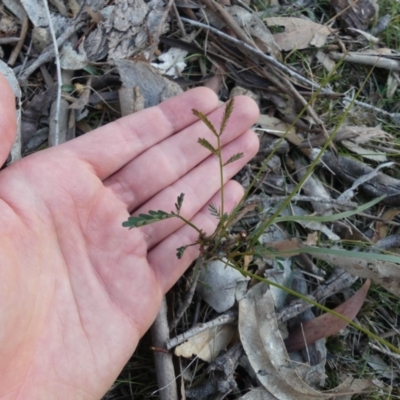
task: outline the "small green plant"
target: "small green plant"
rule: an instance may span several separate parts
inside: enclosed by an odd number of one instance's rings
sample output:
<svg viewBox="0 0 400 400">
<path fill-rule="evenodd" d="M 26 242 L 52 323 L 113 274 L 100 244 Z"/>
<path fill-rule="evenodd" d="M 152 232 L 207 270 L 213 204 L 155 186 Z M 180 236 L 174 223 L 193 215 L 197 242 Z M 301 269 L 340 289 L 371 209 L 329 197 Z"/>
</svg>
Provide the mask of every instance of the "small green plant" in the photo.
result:
<svg viewBox="0 0 400 400">
<path fill-rule="evenodd" d="M 198 237 L 195 243 L 181 246 L 177 250 L 177 258 L 181 258 L 184 252 L 189 246 L 200 245 L 200 257 L 201 265 L 212 259 L 225 259 L 226 265 L 236 269 L 244 275 L 257 280 L 276 287 L 303 300 L 324 311 L 338 317 L 376 341 L 387 346 L 396 353 L 400 355 L 400 350 L 380 337 L 338 313 L 325 307 L 317 302 L 288 288 L 245 270 L 239 266 L 238 259 L 243 259 L 244 255 L 259 256 L 263 254 L 272 256 L 279 261 L 279 256 L 290 255 L 291 250 L 278 252 L 274 250 L 270 251 L 266 248 L 260 248 L 258 241 L 260 234 L 272 223 L 303 220 L 322 222 L 333 221 L 353 215 L 379 202 L 382 197 L 373 200 L 354 210 L 323 217 L 309 216 L 293 216 L 279 217 L 280 213 L 286 206 L 305 180 L 312 172 L 314 167 L 331 141 L 334 135 L 327 141 L 296 188 L 273 214 L 260 224 L 259 228 L 252 232 L 249 236 L 245 235 L 245 240 L 241 235 L 229 236 L 228 229 L 238 212 L 240 204 L 229 214 L 224 212 L 224 182 L 223 167 L 243 157 L 242 153 L 233 154 L 224 164 L 222 160 L 222 150 L 221 137 L 225 130 L 234 106 L 234 102 L 232 98 L 226 105 L 222 120 L 220 130 L 216 129 L 209 119 L 199 111 L 193 110 L 194 114 L 207 126 L 217 139 L 216 147 L 202 137 L 197 142 L 218 158 L 219 164 L 221 206 L 220 210 L 213 204 L 209 204 L 209 210 L 212 215 L 219 219 L 217 226 L 213 234 L 208 236 L 198 227 L 181 215 L 181 210 L 184 198 L 183 192 L 178 196 L 175 205 L 175 211 L 167 212 L 161 210 L 155 211 L 151 210 L 146 214 L 139 214 L 139 216 L 131 216 L 122 225 L 130 229 L 136 228 L 171 218 L 178 218 L 198 232 Z M 357 255 L 375 260 L 396 261 L 396 257 L 372 253 L 361 253 Z M 321 252 L 328 252 L 333 253 L 338 250 L 323 248 L 308 248 L 304 249 L 298 248 L 296 252 L 316 253 Z M 356 253 L 339 249 L 339 253 L 351 257 L 355 257 Z"/>
<path fill-rule="evenodd" d="M 220 220 L 214 233 L 208 237 L 203 231 L 181 215 L 181 210 L 184 198 L 184 192 L 179 195 L 175 204 L 175 211 L 167 212 L 161 210 L 155 211 L 151 210 L 146 214 L 140 214 L 137 216 L 130 216 L 122 225 L 130 229 L 136 228 L 171 218 L 178 218 L 197 231 L 199 235 L 197 241 L 191 244 L 182 246 L 177 249 L 177 257 L 181 258 L 185 250 L 190 246 L 199 244 L 202 255 L 208 249 L 216 249 L 222 240 L 227 239 L 227 232 L 229 216 L 224 209 L 224 176 L 223 167 L 238 160 L 243 157 L 243 153 L 237 153 L 233 155 L 224 163 L 222 159 L 222 146 L 221 137 L 225 130 L 234 107 L 234 100 L 233 98 L 227 102 L 219 131 L 217 130 L 208 118 L 204 114 L 197 110 L 192 110 L 194 114 L 206 125 L 215 136 L 217 141 L 216 145 L 211 144 L 206 138 L 199 138 L 198 143 L 209 151 L 218 158 L 219 164 L 221 207 L 219 210 L 213 203 L 208 206 L 211 214 Z"/>
</svg>

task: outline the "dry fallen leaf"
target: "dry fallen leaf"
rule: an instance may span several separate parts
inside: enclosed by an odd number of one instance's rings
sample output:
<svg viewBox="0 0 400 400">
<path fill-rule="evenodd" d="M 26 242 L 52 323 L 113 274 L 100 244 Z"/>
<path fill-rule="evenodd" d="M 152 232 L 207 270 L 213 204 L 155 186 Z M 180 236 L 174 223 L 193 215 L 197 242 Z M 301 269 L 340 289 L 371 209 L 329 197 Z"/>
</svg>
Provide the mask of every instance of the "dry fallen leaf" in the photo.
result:
<svg viewBox="0 0 400 400">
<path fill-rule="evenodd" d="M 265 131 L 278 137 L 282 137 L 285 136 L 285 139 L 295 145 L 298 145 L 303 141 L 297 136 L 295 128 L 277 118 L 264 114 L 259 116 L 257 124 L 261 126 Z"/>
<path fill-rule="evenodd" d="M 272 17 L 263 19 L 269 27 L 274 26 L 284 27 L 285 31 L 281 33 L 277 33 L 273 35 L 276 43 L 285 51 L 289 51 L 298 49 L 302 49 L 313 46 L 318 48 L 324 46 L 329 35 L 335 31 L 337 31 L 326 26 L 304 19 L 291 17 Z"/>
<path fill-rule="evenodd" d="M 275 306 L 271 292 L 267 286 L 261 283 L 251 288 L 239 303 L 239 329 L 240 339 L 252 369 L 252 374 L 256 375 L 257 379 L 263 387 L 260 386 L 241 398 L 246 400 L 253 399 L 304 400 L 331 399 L 350 400 L 352 396 L 374 385 L 370 380 L 358 380 L 348 376 L 342 383 L 334 389 L 324 392 L 317 391 L 307 383 L 308 375 L 303 369 L 312 367 L 307 364 L 303 364 L 299 368 L 299 363 L 290 359 L 283 342 L 275 316 Z"/>
<path fill-rule="evenodd" d="M 144 107 L 147 108 L 158 104 L 162 101 L 174 96 L 182 92 L 181 87 L 176 83 L 160 75 L 158 71 L 147 62 L 139 60 L 132 61 L 128 60 L 117 60 L 114 63 L 119 73 L 124 88 L 139 88 L 140 92 L 144 99 Z"/>
<path fill-rule="evenodd" d="M 325 399 L 331 397 L 314 389 L 301 379 L 297 370 L 297 363 L 291 362 L 284 346 L 275 316 L 275 306 L 271 290 L 265 284 L 258 284 L 249 290 L 245 297 L 239 301 L 239 331 L 242 344 L 249 361 L 259 381 L 270 394 L 281 400 L 302 400 Z"/>
<path fill-rule="evenodd" d="M 175 355 L 190 358 L 195 356 L 209 363 L 213 361 L 219 354 L 223 350 L 228 346 L 235 332 L 235 328 L 231 325 L 224 325 L 222 326 L 214 327 L 200 333 L 190 338 L 184 343 L 176 347 L 174 351 Z"/>
<path fill-rule="evenodd" d="M 223 313 L 229 309 L 235 304 L 237 289 L 241 282 L 249 280 L 249 278 L 244 277 L 240 272 L 233 268 L 229 267 L 226 262 L 219 260 L 215 260 L 208 263 L 206 268 L 202 269 L 196 291 L 207 304 L 219 313 Z"/>
<path fill-rule="evenodd" d="M 325 313 L 314 319 L 309 321 L 308 321 L 298 326 L 292 330 L 289 337 L 284 341 L 288 352 L 299 350 L 303 348 L 308 344 L 313 344 L 318 340 L 335 334 L 348 325 L 347 322 L 329 313 Z M 334 311 L 346 317 L 351 320 L 355 318 L 365 300 L 371 281 L 368 279 L 364 284 L 353 296 L 334 309 Z"/>
<path fill-rule="evenodd" d="M 373 242 L 375 242 L 382 239 L 387 237 L 389 229 L 389 225 L 385 222 L 381 221 L 376 221 L 375 229 L 375 233 L 373 238 Z M 382 216 L 382 217 L 384 221 L 391 221 L 400 214 L 400 209 L 398 208 L 394 208 L 386 211 Z"/>
</svg>

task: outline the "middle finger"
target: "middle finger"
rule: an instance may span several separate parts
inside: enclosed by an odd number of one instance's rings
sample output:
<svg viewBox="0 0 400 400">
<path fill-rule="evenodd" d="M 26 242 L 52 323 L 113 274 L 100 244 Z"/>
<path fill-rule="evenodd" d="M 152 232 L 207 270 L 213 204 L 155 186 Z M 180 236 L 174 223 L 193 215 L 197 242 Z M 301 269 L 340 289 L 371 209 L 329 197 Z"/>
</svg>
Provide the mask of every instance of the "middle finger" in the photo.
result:
<svg viewBox="0 0 400 400">
<path fill-rule="evenodd" d="M 215 145 L 216 141 L 215 137 L 202 121 L 197 121 L 196 123 L 153 147 L 129 163 L 116 173 L 104 181 L 105 186 L 111 188 L 118 198 L 124 202 L 130 212 L 146 202 L 161 190 L 177 181 L 210 155 L 210 151 L 197 144 L 197 138 L 206 138 L 211 144 Z M 240 96 L 235 98 L 234 110 L 226 129 L 221 138 L 223 144 L 229 143 L 253 125 L 258 117 L 258 109 L 254 102 L 247 97 Z M 214 125 L 218 130 L 225 106 L 223 106 L 207 116 Z"/>
</svg>

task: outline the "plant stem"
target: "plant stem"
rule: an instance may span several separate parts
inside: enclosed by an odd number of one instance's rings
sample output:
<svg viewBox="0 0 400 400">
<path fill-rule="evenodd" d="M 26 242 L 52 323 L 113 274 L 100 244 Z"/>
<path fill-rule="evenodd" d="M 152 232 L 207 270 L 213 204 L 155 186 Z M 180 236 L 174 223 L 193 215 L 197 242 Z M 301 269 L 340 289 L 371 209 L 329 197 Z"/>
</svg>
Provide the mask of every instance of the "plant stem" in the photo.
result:
<svg viewBox="0 0 400 400">
<path fill-rule="evenodd" d="M 199 234 L 199 235 L 203 233 L 201 229 L 198 228 L 198 227 L 188 220 L 180 215 L 181 214 L 174 214 L 174 216 L 182 220 L 183 222 L 191 227 L 196 230 Z"/>
<path fill-rule="evenodd" d="M 296 195 L 304 183 L 312 173 L 315 167 L 319 162 L 323 155 L 325 151 L 331 143 L 340 127 L 340 124 L 338 124 L 326 142 L 322 147 L 320 151 L 308 168 L 305 174 L 299 182 L 295 188 L 276 210 L 272 216 L 257 229 L 257 232 L 252 235 L 253 239 L 253 243 L 256 243 L 261 235 L 277 218 L 280 214 L 287 206 L 290 202 L 292 198 Z M 369 77 L 372 73 L 373 69 L 371 69 L 368 74 L 362 85 L 357 92 L 353 100 L 344 111 L 341 121 L 344 121 L 350 111 L 352 106 L 363 89 Z M 305 105 L 299 115 L 303 114 L 306 108 Z M 322 89 L 322 86 L 319 91 L 316 92 L 316 96 Z M 312 96 L 308 103 L 309 105 L 312 100 Z"/>
<path fill-rule="evenodd" d="M 221 203 L 221 221 L 223 227 L 224 225 L 224 185 L 223 166 L 222 157 L 221 138 L 221 132 L 217 137 L 218 158 L 219 162 L 220 176 L 220 183 Z"/>
<path fill-rule="evenodd" d="M 284 291 L 289 294 L 293 295 L 309 303 L 323 311 L 332 315 L 344 321 L 350 325 L 354 328 L 362 332 L 371 338 L 375 340 L 381 344 L 388 347 L 396 354 L 400 354 L 400 349 L 370 331 L 341 314 L 324 306 L 317 302 L 287 287 L 281 285 L 268 279 L 259 276 L 250 272 L 244 270 L 231 262 L 229 262 L 229 266 L 239 271 L 245 276 L 247 276 L 257 280 L 257 281 L 265 283 L 278 288 Z"/>
</svg>

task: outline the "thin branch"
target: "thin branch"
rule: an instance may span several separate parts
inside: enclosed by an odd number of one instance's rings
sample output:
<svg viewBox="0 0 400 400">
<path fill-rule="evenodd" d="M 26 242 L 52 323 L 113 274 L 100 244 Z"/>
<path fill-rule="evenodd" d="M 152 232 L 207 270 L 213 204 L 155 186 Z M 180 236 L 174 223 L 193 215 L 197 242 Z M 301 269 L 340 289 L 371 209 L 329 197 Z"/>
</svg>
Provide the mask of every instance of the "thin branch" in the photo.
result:
<svg viewBox="0 0 400 400">
<path fill-rule="evenodd" d="M 20 37 L 6 37 L 4 38 L 0 38 L 0 45 L 12 44 L 16 43 L 20 41 Z"/>
<path fill-rule="evenodd" d="M 44 0 L 44 5 L 49 24 L 49 28 L 54 48 L 54 52 L 56 64 L 57 78 L 58 84 L 57 89 L 56 106 L 56 110 L 54 118 L 55 130 L 54 145 L 58 145 L 59 143 L 60 130 L 59 127 L 59 119 L 61 99 L 62 79 L 60 62 L 60 58 L 58 48 L 57 39 L 54 30 L 50 12 L 47 0 Z"/>
<path fill-rule="evenodd" d="M 287 67 L 272 57 L 253 47 L 237 39 L 230 36 L 211 26 L 185 18 L 180 18 L 185 22 L 191 25 L 208 30 L 238 46 L 240 48 L 251 53 L 256 55 L 264 60 L 280 69 L 299 81 L 309 86 L 314 89 L 318 89 L 323 93 L 333 95 L 338 95 L 330 89 L 323 87 L 316 83 L 302 76 L 288 67 Z M 343 95 L 338 96 L 342 98 L 343 102 L 351 103 L 391 118 L 396 121 L 400 120 L 400 113 L 391 113 L 361 101 L 351 99 L 350 97 Z"/>
<path fill-rule="evenodd" d="M 159 43 L 160 38 L 163 27 L 167 16 L 170 11 L 171 8 L 174 3 L 174 0 L 169 0 L 159 23 L 155 37 L 154 42 L 149 52 L 148 61 L 151 62 L 155 50 Z"/>
<path fill-rule="evenodd" d="M 160 400 L 171 400 L 178 399 L 178 394 L 175 374 L 172 356 L 172 354 L 154 351 L 155 366 L 159 391 Z M 169 331 L 167 313 L 168 309 L 165 296 L 164 295 L 159 312 L 156 319 L 151 328 L 151 333 L 153 346 L 157 348 L 165 348 L 167 342 L 169 338 Z"/>
<path fill-rule="evenodd" d="M 187 292 L 183 303 L 177 312 L 175 318 L 171 321 L 170 326 L 171 332 L 176 327 L 180 320 L 191 304 L 200 275 L 201 268 L 204 261 L 202 257 L 199 257 L 196 261 L 194 268 L 193 267 L 192 281 L 190 289 Z"/>
<path fill-rule="evenodd" d="M 325 138 L 325 139 L 329 140 L 330 136 L 326 129 L 324 124 L 320 118 L 318 116 L 310 104 L 304 98 L 296 89 L 290 81 L 286 78 L 284 78 L 285 82 L 292 93 L 300 103 L 301 104 L 305 107 L 308 114 L 315 122 L 321 129 Z M 329 145 L 330 149 L 337 155 L 337 151 L 335 147 L 333 142 L 331 141 Z"/>
<path fill-rule="evenodd" d="M 190 338 L 204 331 L 215 327 L 234 323 L 237 319 L 237 312 L 231 310 L 225 314 L 221 315 L 214 319 L 208 322 L 202 323 L 175 337 L 170 339 L 166 343 L 166 347 L 168 351 L 180 344 L 184 342 Z"/>
<path fill-rule="evenodd" d="M 14 48 L 9 58 L 8 63 L 9 66 L 13 66 L 23 46 L 27 33 L 29 25 L 29 20 L 27 16 L 25 16 L 23 20 L 20 35 L 18 42 Z"/>
</svg>

